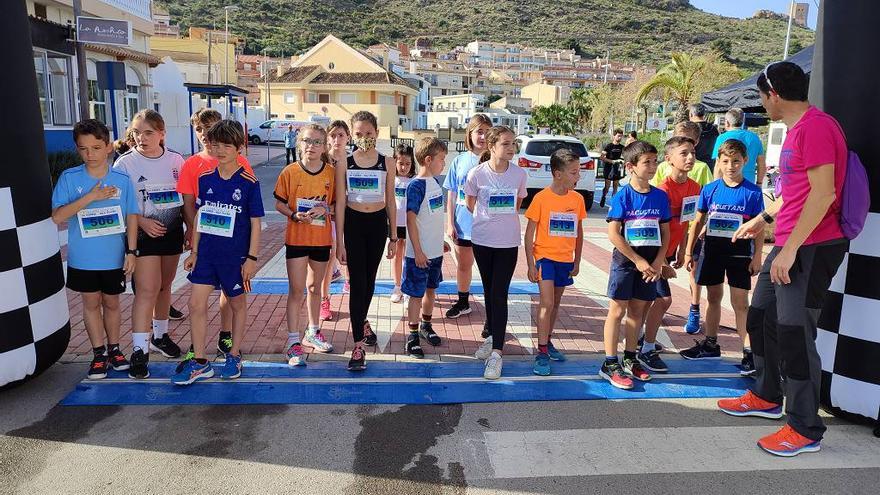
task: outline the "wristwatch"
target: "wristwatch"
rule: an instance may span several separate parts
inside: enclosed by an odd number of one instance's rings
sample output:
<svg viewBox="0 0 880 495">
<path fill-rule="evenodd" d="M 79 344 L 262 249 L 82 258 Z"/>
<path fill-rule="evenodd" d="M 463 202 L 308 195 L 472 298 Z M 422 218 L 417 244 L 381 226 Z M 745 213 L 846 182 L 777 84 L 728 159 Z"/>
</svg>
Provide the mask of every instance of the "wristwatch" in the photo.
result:
<svg viewBox="0 0 880 495">
<path fill-rule="evenodd" d="M 294 222 L 299 223 L 299 219 L 296 217 L 296 213 L 298 212 L 292 212 L 290 216 L 290 219 Z"/>
<path fill-rule="evenodd" d="M 125 252 L 126 255 L 130 255 L 129 254 L 136 256 L 136 257 L 139 256 L 139 250 L 137 249 L 126 249 Z"/>
<path fill-rule="evenodd" d="M 765 211 L 762 211 L 761 214 L 762 219 L 768 224 L 772 224 L 774 222 L 774 218 Z"/>
</svg>

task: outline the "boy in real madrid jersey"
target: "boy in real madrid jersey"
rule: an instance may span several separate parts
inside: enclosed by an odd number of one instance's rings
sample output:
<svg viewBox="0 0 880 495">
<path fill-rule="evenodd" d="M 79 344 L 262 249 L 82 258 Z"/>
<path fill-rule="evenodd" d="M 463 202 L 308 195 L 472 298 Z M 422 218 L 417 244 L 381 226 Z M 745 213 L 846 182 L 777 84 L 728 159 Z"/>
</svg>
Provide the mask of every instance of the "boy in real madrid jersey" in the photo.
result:
<svg viewBox="0 0 880 495">
<path fill-rule="evenodd" d="M 221 371 L 221 378 L 234 379 L 241 375 L 241 346 L 247 314 L 244 294 L 250 290 L 250 280 L 255 275 L 260 233 L 260 217 L 264 216 L 259 182 L 238 163 L 239 152 L 244 143 L 244 132 L 240 123 L 230 120 L 223 120 L 208 129 L 209 153 L 219 161 L 216 169 L 204 172 L 199 178 L 195 229 L 192 254 L 184 261 L 184 268 L 190 272 L 188 278 L 193 284 L 190 300 L 192 338 L 195 357 L 184 362 L 180 372 L 171 377 L 172 384 L 187 385 L 199 380 L 212 377 L 214 372 L 205 355 L 208 298 L 215 287 L 219 287 L 227 297 L 233 314 L 232 345 Z"/>
</svg>

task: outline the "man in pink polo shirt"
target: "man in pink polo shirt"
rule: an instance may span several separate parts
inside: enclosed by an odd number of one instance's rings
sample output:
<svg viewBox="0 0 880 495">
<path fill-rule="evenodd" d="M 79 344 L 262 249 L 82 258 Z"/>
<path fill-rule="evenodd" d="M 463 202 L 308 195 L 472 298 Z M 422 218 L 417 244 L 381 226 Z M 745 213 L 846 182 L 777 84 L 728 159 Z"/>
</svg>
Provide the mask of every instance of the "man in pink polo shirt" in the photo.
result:
<svg viewBox="0 0 880 495">
<path fill-rule="evenodd" d="M 840 199 L 846 173 L 847 145 L 841 128 L 834 118 L 810 105 L 807 99 L 809 80 L 800 67 L 790 62 L 780 62 L 768 66 L 759 77 L 757 84 L 763 105 L 772 120 L 783 121 L 789 128 L 782 150 L 780 161 L 782 188 L 781 199 L 757 217 L 743 224 L 734 235 L 734 240 L 762 235 L 766 224 L 777 221 L 775 246 L 766 259 L 756 285 L 748 314 L 747 327 L 751 339 L 757 373 L 755 385 L 742 397 L 718 401 L 718 406 L 723 412 L 737 416 L 756 416 L 774 419 L 781 418 L 784 397 L 787 423 L 781 430 L 758 440 L 758 445 L 771 454 L 786 456 L 818 451 L 825 427 L 818 414 L 821 376 L 821 364 L 815 341 L 819 315 L 830 284 L 849 246 L 840 228 Z M 781 373 L 785 378 L 786 385 L 783 391 Z"/>
</svg>

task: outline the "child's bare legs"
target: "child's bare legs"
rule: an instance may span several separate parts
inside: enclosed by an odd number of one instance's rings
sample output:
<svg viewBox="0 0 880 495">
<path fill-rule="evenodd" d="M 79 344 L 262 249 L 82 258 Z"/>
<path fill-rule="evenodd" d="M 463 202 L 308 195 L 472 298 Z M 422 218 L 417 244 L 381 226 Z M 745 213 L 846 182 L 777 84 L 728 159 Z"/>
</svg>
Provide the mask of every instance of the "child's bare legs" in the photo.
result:
<svg viewBox="0 0 880 495">
<path fill-rule="evenodd" d="M 645 313 L 651 302 L 635 299 L 631 299 L 626 306 L 626 315 L 624 320 L 625 342 L 625 351 L 634 353 L 638 350 L 637 343 L 640 329 L 645 317 Z"/>
<path fill-rule="evenodd" d="M 307 270 L 309 259 L 307 256 L 290 259 L 286 261 L 289 284 L 289 291 L 286 310 L 287 314 L 288 342 L 287 348 L 292 344 L 299 342 L 299 332 L 301 328 L 301 309 L 306 297 L 305 292 L 306 286 Z"/>
<path fill-rule="evenodd" d="M 748 295 L 749 291 L 741 288 L 730 287 L 730 302 L 735 314 L 736 324 L 736 330 L 742 342 L 744 348 L 750 348 L 750 343 L 749 336 L 747 332 L 746 322 L 749 304 Z"/>
<path fill-rule="evenodd" d="M 329 262 L 319 262 L 308 258 L 308 272 L 306 285 L 307 287 L 307 302 L 309 327 L 317 330 L 320 325 L 319 314 L 321 299 L 316 281 L 324 281 Z"/>
<path fill-rule="evenodd" d="M 103 310 L 103 327 L 110 345 L 119 344 L 121 323 L 121 314 L 119 302 L 119 295 L 115 295 L 101 294 Z"/>
<path fill-rule="evenodd" d="M 395 257 L 393 261 L 393 270 L 394 286 L 397 290 L 401 287 L 401 283 L 403 270 L 403 262 L 405 255 L 405 239 L 397 239 Z"/>
<path fill-rule="evenodd" d="M 628 306 L 628 301 L 624 300 L 611 300 L 604 326 L 604 334 L 603 338 L 604 344 L 604 349 L 606 358 L 616 357 L 619 340 L 620 325 Z"/>
<path fill-rule="evenodd" d="M 651 305 L 647 312 L 645 320 L 645 342 L 650 343 L 654 343 L 660 326 L 662 322 L 663 317 L 666 313 L 671 305 L 672 301 L 672 297 L 658 297 Z"/>
<path fill-rule="evenodd" d="M 456 244 L 454 246 L 458 263 L 457 266 L 457 275 L 456 279 L 457 283 L 457 288 L 459 292 L 469 292 L 471 285 L 474 260 L 473 251 L 472 247 L 460 246 Z"/>
<path fill-rule="evenodd" d="M 233 324 L 234 326 L 233 312 L 229 305 L 229 300 L 225 294 L 221 291 L 219 303 L 220 309 L 220 327 L 221 331 L 231 331 Z"/>
<path fill-rule="evenodd" d="M 168 320 L 171 296 L 171 286 L 176 274 L 178 262 L 180 255 L 160 256 L 161 264 L 161 286 L 155 302 L 153 313 L 153 318 L 157 320 Z M 138 290 L 140 290 L 140 276 L 138 282 Z"/>
<path fill-rule="evenodd" d="M 326 266 L 321 288 L 321 299 L 329 299 L 330 295 L 330 287 L 334 271 L 337 265 L 335 245 L 331 246 L 330 259 Z"/>
<path fill-rule="evenodd" d="M 205 351 L 207 328 L 207 313 L 208 299 L 211 293 L 214 289 L 213 285 L 197 284 L 192 284 L 191 293 L 188 305 L 190 313 L 191 337 L 195 359 L 205 359 Z M 139 279 L 138 293 L 141 291 Z M 233 345 L 237 344 L 234 340 Z"/>
<path fill-rule="evenodd" d="M 539 285 L 540 292 L 537 325 L 538 341 L 539 347 L 548 345 L 552 331 L 558 312 L 558 306 L 564 291 L 564 287 L 555 288 L 553 280 L 540 280 Z"/>
<path fill-rule="evenodd" d="M 708 303 L 705 320 L 705 326 L 706 336 L 716 339 L 719 331 L 721 312 L 721 301 L 723 297 L 723 284 L 718 284 L 707 287 L 707 295 Z M 743 314 L 743 329 L 745 326 L 745 311 Z"/>
<path fill-rule="evenodd" d="M 230 353 L 236 356 L 241 356 L 241 351 L 240 347 L 244 336 L 247 319 L 247 308 L 246 293 L 227 299 L 229 310 L 232 316 L 232 345 Z"/>
<path fill-rule="evenodd" d="M 92 292 L 90 293 L 81 293 L 81 297 L 83 305 L 83 317 L 84 323 L 90 342 L 92 348 L 100 347 L 104 345 L 105 322 L 103 320 L 101 308 L 102 302 L 102 292 Z M 108 343 L 118 343 L 118 324 L 117 327 L 117 341 L 110 340 Z"/>
</svg>

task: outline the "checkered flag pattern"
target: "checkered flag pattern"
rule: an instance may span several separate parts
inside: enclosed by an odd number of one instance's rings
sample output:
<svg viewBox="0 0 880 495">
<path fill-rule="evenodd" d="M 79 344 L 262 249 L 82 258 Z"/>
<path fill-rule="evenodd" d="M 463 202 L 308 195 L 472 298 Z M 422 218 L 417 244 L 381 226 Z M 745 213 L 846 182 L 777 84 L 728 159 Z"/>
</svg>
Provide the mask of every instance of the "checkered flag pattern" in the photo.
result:
<svg viewBox="0 0 880 495">
<path fill-rule="evenodd" d="M 822 362 L 822 385 L 821 400 L 824 405 L 846 412 L 880 420 L 880 312 L 880 211 L 872 211 L 860 236 L 851 242 L 849 251 L 832 281 L 819 322 L 817 336 L 817 346 Z"/>
<path fill-rule="evenodd" d="M 17 213 L 15 195 L 28 193 L 21 188 L 0 187 L 0 273 L 0 387 L 43 371 L 60 358 L 67 346 L 70 336 L 69 315 L 57 229 L 50 217 L 37 220 L 23 206 L 30 201 L 23 201 Z"/>
</svg>

